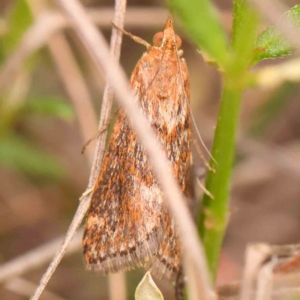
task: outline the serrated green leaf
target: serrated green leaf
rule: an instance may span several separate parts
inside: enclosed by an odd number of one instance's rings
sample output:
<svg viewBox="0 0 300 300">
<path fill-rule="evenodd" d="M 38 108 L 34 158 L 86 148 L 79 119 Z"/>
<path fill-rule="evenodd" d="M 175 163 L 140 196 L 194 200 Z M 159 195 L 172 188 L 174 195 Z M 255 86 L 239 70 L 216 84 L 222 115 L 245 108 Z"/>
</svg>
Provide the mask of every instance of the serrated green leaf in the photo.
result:
<svg viewBox="0 0 300 300">
<path fill-rule="evenodd" d="M 215 7 L 213 5 L 209 0 L 191 0 L 187 1 L 177 0 L 169 0 L 168 4 L 171 10 L 173 10 L 180 19 L 187 32 L 201 50 L 207 53 L 207 55 L 216 61 L 222 66 L 226 65 L 228 57 L 227 44 L 227 38 L 218 18 Z"/>
<path fill-rule="evenodd" d="M 47 116 L 56 116 L 62 119 L 67 120 L 71 120 L 74 116 L 74 112 L 70 104 L 67 103 L 62 99 L 58 97 L 34 97 L 36 98 L 32 98 L 25 102 L 22 110 L 26 113 L 30 113 L 28 114 L 34 113 L 41 114 Z"/>
<path fill-rule="evenodd" d="M 135 300 L 164 300 L 163 296 L 161 292 L 156 285 L 151 276 L 150 272 L 147 272 L 139 284 L 136 289 L 135 296 Z"/>
<path fill-rule="evenodd" d="M 258 62 L 264 59 L 269 59 L 285 57 L 293 52 L 293 48 L 283 35 L 279 33 L 272 27 L 269 27 L 261 33 L 256 40 L 254 52 L 253 64 Z M 284 18 L 291 20 L 300 28 L 300 5 L 297 5 L 284 14 Z"/>
<path fill-rule="evenodd" d="M 13 168 L 19 170 L 27 175 L 36 177 L 40 179 L 58 180 L 63 174 L 63 170 L 59 163 L 52 157 L 39 150 L 31 144 L 22 138 L 16 135 L 12 135 L 1 136 L 0 147 L 0 165 Z"/>
</svg>

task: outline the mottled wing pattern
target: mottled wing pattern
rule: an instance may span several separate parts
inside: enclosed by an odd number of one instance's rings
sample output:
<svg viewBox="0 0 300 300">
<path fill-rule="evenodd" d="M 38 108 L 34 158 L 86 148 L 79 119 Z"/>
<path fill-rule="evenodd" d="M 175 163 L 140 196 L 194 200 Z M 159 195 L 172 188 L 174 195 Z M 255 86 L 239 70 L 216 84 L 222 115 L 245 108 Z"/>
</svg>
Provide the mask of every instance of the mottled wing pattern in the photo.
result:
<svg viewBox="0 0 300 300">
<path fill-rule="evenodd" d="M 168 276 L 177 272 L 180 268 L 181 261 L 179 241 L 177 237 L 175 223 L 163 205 L 164 196 L 156 180 L 144 151 L 126 118 L 124 112 L 120 109 L 109 143 L 98 179 L 92 195 L 92 200 L 85 228 L 83 242 L 84 256 L 87 267 L 104 273 L 130 269 L 139 266 L 143 266 L 150 269 L 157 277 Z M 172 41 L 168 36 L 160 47 L 153 46 L 142 57 L 135 68 L 131 78 L 131 85 L 138 97 L 139 104 L 152 127 L 167 156 L 174 175 L 184 194 L 189 197 L 188 186 L 190 163 L 190 147 L 189 90 L 188 71 L 183 61 L 178 58 L 173 27 L 166 22 L 164 34 L 172 36 Z"/>
<path fill-rule="evenodd" d="M 189 81 L 188 72 L 185 64 L 182 60 L 178 60 L 177 53 L 170 52 L 164 54 L 164 58 L 158 70 L 157 82 L 169 82 L 169 88 L 163 89 L 157 87 L 157 90 L 163 91 L 158 96 L 161 100 L 157 102 L 160 107 L 158 110 L 165 113 L 165 118 L 159 118 L 159 124 L 155 123 L 153 127 L 165 150 L 172 167 L 173 173 L 184 195 L 187 197 L 191 196 L 190 168 L 191 152 L 191 146 L 190 142 L 191 138 L 189 105 Z M 168 212 L 164 208 L 163 212 L 164 228 L 164 237 L 156 255 L 155 259 L 149 267 L 154 275 L 160 278 L 166 275 L 168 277 L 177 273 L 181 267 L 181 257 L 179 240 L 177 236 L 175 223 Z M 163 133 L 160 128 L 167 128 Z M 167 93 L 167 97 L 162 96 Z"/>
<path fill-rule="evenodd" d="M 127 270 L 137 266 L 142 266 L 152 257 L 161 241 L 163 232 L 163 225 L 161 213 L 155 215 L 155 211 L 161 212 L 163 198 L 162 193 L 158 186 L 153 180 L 152 174 L 145 154 L 128 124 L 123 111 L 120 111 L 109 143 L 108 149 L 104 158 L 102 168 L 94 190 L 85 229 L 83 241 L 83 248 L 85 260 L 87 267 L 104 273 L 115 272 L 123 269 Z"/>
</svg>

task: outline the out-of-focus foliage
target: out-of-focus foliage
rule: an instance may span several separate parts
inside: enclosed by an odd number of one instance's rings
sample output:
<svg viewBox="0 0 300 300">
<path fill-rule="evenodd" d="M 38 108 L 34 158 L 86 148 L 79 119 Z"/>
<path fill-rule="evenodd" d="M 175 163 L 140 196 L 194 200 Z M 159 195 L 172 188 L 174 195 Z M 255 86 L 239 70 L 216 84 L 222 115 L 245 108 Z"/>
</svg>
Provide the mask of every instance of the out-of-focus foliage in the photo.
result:
<svg viewBox="0 0 300 300">
<path fill-rule="evenodd" d="M 292 53 L 293 49 L 289 42 L 285 39 L 283 35 L 279 33 L 273 27 L 269 27 L 261 33 L 258 37 L 256 42 L 254 51 L 253 64 L 265 59 L 280 58 L 288 55 Z M 287 12 L 285 14 L 283 19 L 287 19 L 293 21 L 298 27 L 300 24 L 300 5 L 296 5 Z"/>
<path fill-rule="evenodd" d="M 9 14 L 8 18 L 6 19 L 8 30 L 6 34 L 1 38 L 3 47 L 3 51 L 6 56 L 16 47 L 23 35 L 26 30 L 32 23 L 33 17 L 26 1 L 21 0 L 19 1 L 15 1 L 14 5 L 12 5 Z M 3 61 L 4 56 L 1 60 Z"/>
<path fill-rule="evenodd" d="M 37 148 L 30 140 L 24 131 L 21 133 L 15 128 L 24 122 L 34 115 L 38 115 L 46 117 L 53 116 L 66 120 L 70 120 L 73 116 L 73 111 L 69 105 L 64 100 L 56 96 L 45 96 L 38 94 L 28 96 L 27 92 L 30 88 L 22 85 L 31 85 L 31 78 L 39 59 L 37 54 L 25 61 L 16 79 L 11 85 L 0 92 L 0 164 L 17 170 L 27 175 L 33 176 L 41 179 L 58 179 L 63 173 L 63 169 L 54 157 Z M 0 66 L 8 59 L 10 55 L 17 47 L 24 34 L 34 21 L 30 8 L 26 0 L 20 0 L 12 3 L 7 15 L 3 21 L 6 25 L 7 29 L 4 34 L 0 35 Z"/>
<path fill-rule="evenodd" d="M 30 115 L 31 114 L 37 114 L 45 116 L 56 116 L 64 120 L 69 121 L 74 117 L 74 113 L 70 106 L 62 99 L 57 97 L 43 97 L 39 97 L 31 98 L 26 101 L 22 107 L 23 113 Z"/>
<path fill-rule="evenodd" d="M 15 168 L 24 173 L 35 176 L 39 178 L 48 179 L 54 179 L 58 177 L 62 173 L 62 169 L 55 159 L 50 156 L 39 150 L 31 143 L 20 136 L 12 134 L 5 137 L 1 135 L 0 152 L 0 164 L 7 167 Z"/>
</svg>

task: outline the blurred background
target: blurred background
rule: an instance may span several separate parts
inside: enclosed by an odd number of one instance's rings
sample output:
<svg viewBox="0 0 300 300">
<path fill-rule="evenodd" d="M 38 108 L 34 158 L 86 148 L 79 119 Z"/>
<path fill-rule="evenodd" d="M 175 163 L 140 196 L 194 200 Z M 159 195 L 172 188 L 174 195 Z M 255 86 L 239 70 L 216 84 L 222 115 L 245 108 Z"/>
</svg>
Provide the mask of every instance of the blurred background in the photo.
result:
<svg viewBox="0 0 300 300">
<path fill-rule="evenodd" d="M 23 255 L 64 235 L 78 206 L 78 200 L 87 185 L 94 143 L 90 144 L 83 155 L 81 151 L 87 140 L 95 136 L 105 81 L 96 71 L 76 36 L 65 24 L 63 29 L 46 42 L 37 30 L 26 51 L 39 42 L 41 47 L 23 62 L 13 80 L 1 90 L 0 101 L 0 264 L 6 263 Z M 286 83 L 274 90 L 250 89 L 244 94 L 237 143 L 237 152 L 232 181 L 231 206 L 230 220 L 222 254 L 218 279 L 219 284 L 239 279 L 242 271 L 245 246 L 252 242 L 265 242 L 275 244 L 300 243 L 300 163 L 300 117 L 300 84 Z M 207 147 L 211 147 L 217 116 L 222 82 L 218 72 L 204 62 L 197 49 L 177 22 L 176 29 L 183 41 L 184 56 L 190 72 L 191 90 L 191 106 L 200 132 Z M 51 21 L 48 26 L 58 26 L 62 19 L 53 3 L 44 1 L 2 0 L 0 4 L 0 68 L 18 47 L 26 34 L 43 19 Z M 79 241 L 74 247 L 73 252 L 65 257 L 47 286 L 47 292 L 40 299 L 109 299 L 108 279 L 85 271 Z M 142 0 L 129 1 L 125 21 L 125 29 L 151 43 L 154 34 L 161 30 L 168 13 L 162 1 Z M 28 299 L 50 261 L 24 272 L 19 276 L 2 280 L 0 287 L 0 298 L 15 300 Z M 84 4 L 109 41 L 113 12 L 113 1 L 85 0 Z M 121 63 L 129 77 L 137 61 L 146 49 L 124 36 L 121 54 Z M 229 37 L 232 17 L 232 3 L 228 0 L 214 1 L 218 9 L 222 23 Z M 134 290 L 143 275 L 143 269 L 127 273 L 128 299 L 133 299 Z M 158 283 L 167 299 L 172 299 L 172 287 L 167 283 Z M 203 168 L 203 163 L 195 151 L 194 156 L 196 168 Z M 258 66 L 279 63 L 283 60 L 261 62 Z M 284 3 L 290 8 L 298 2 L 290 0 Z M 261 21 L 261 30 L 268 26 Z"/>
</svg>

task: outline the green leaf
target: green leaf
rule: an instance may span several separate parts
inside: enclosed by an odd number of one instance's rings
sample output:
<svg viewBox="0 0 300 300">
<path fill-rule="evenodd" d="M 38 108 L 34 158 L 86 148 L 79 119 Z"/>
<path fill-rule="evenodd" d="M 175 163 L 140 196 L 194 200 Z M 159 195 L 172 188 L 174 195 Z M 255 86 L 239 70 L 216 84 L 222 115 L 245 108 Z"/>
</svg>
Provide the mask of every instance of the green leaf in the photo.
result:
<svg viewBox="0 0 300 300">
<path fill-rule="evenodd" d="M 269 27 L 261 33 L 256 40 L 254 52 L 253 64 L 265 59 L 281 58 L 291 54 L 293 52 L 293 48 L 283 35 L 279 33 L 273 27 Z M 296 5 L 284 14 L 284 18 L 286 18 L 292 21 L 300 28 L 300 5 Z"/>
<path fill-rule="evenodd" d="M 40 179 L 58 180 L 63 174 L 63 169 L 55 159 L 39 150 L 34 146 L 19 136 L 10 134 L 12 135 L 1 136 L 0 147 L 0 165 L 13 168 L 19 170 L 27 175 L 36 177 Z"/>
<path fill-rule="evenodd" d="M 7 56 L 16 46 L 26 30 L 31 24 L 33 21 L 33 17 L 30 10 L 29 6 L 25 0 L 19 0 L 14 2 L 14 4 L 11 9 L 7 22 L 9 29 L 7 34 L 3 36 L 2 40 L 3 46 L 5 50 Z"/>
<path fill-rule="evenodd" d="M 217 61 L 222 66 L 226 65 L 228 57 L 227 44 L 227 40 L 226 35 L 220 24 L 215 8 L 209 0 L 191 0 L 187 1 L 177 0 L 169 0 L 168 2 L 170 9 L 174 11 L 178 16 L 187 32 L 191 37 L 200 49 L 208 54 L 208 56 Z"/>
<path fill-rule="evenodd" d="M 163 296 L 161 292 L 156 285 L 151 276 L 150 272 L 147 272 L 139 284 L 136 289 L 135 296 L 135 300 L 164 300 Z"/>
<path fill-rule="evenodd" d="M 22 110 L 26 113 L 30 113 L 28 114 L 34 113 L 41 114 L 47 116 L 56 116 L 62 119 L 67 120 L 71 120 L 74 116 L 74 112 L 71 106 L 67 103 L 61 98 L 57 97 L 53 97 L 49 96 L 51 97 L 38 97 L 32 98 L 25 102 L 23 107 Z"/>
</svg>

